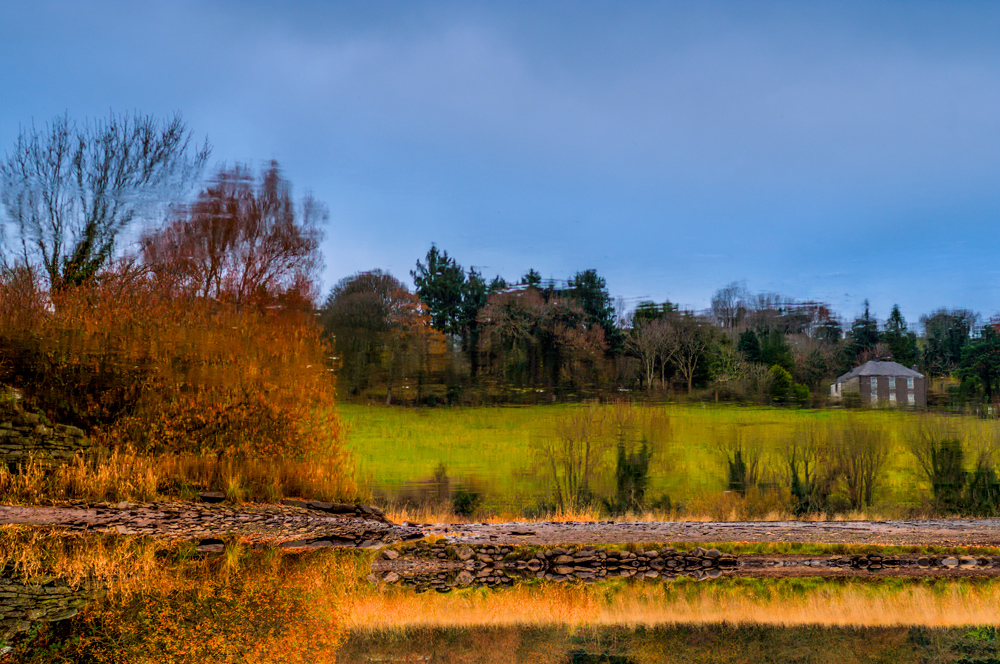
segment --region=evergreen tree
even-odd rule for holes
[[[918,351],[916,334],[908,331],[906,323],[899,309],[898,305],[894,305],[891,313],[886,323],[882,337],[882,341],[888,345],[893,359],[897,362],[906,366],[914,365],[918,359]]]
[[[414,281],[417,294],[430,312],[432,327],[446,334],[455,335],[460,334],[463,317],[463,292],[465,285],[465,277],[463,269],[446,251],[440,251],[433,243],[426,257],[426,266],[418,259],[415,270],[410,273]]]
[[[870,313],[868,299],[864,303],[864,311],[863,315],[855,319],[852,324],[848,342],[844,349],[845,355],[844,364],[849,367],[854,365],[858,356],[872,348],[880,341],[877,321]]]
[[[623,337],[615,322],[615,314],[612,299],[606,287],[606,282],[604,278],[600,277],[594,269],[588,269],[574,275],[567,284],[567,295],[581,306],[591,324],[601,327],[604,331],[609,351],[613,353],[620,353],[623,347]]]
[[[677,311],[677,306],[667,301],[660,304],[647,300],[639,303],[633,312],[632,317],[632,322],[633,328],[639,327],[643,324],[661,319],[673,312]]]
[[[925,344],[923,361],[927,372],[933,375],[948,375],[956,370],[961,359],[962,351],[969,342],[971,332],[979,318],[977,314],[969,310],[959,309],[951,310],[941,309],[928,316],[921,317],[921,322],[924,328]]]
[[[984,391],[987,402],[991,401],[996,387],[1000,378],[1000,334],[991,326],[985,326],[979,337],[969,342],[963,350],[957,373],[964,381],[971,380],[977,380]]]
[[[794,360],[792,354],[790,345],[786,342],[784,335],[778,329],[773,329],[765,334],[759,335],[760,343],[760,362],[770,366],[778,365],[790,373],[794,368]]]
[[[746,329],[740,334],[737,345],[737,350],[742,353],[747,361],[753,363],[762,363],[761,346],[760,341],[755,331],[750,329]]]
[[[521,283],[529,287],[539,288],[542,280],[540,273],[532,268],[521,277]]]

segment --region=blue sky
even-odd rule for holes
[[[883,320],[896,302],[910,321],[941,306],[973,308],[988,317],[1000,311],[1000,71],[1000,4],[983,2],[398,2],[0,2],[0,151],[9,150],[20,126],[65,113],[80,119],[131,110],[165,116],[180,110],[196,135],[210,138],[214,164],[277,159],[299,193],[310,189],[332,212],[324,244],[324,291],[345,275],[378,266],[409,282],[409,271],[434,241],[465,265],[514,280],[530,268],[557,279],[591,267],[605,277],[612,294],[633,303],[642,297],[704,308],[715,290],[738,279],[750,288],[828,302],[847,319],[858,314],[866,297]]]

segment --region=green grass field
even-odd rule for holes
[[[553,472],[543,450],[559,439],[560,426],[592,407],[579,405],[450,409],[405,409],[344,404],[340,412],[348,427],[348,444],[357,462],[359,480],[380,498],[397,499],[416,492],[415,484],[432,480],[442,467],[454,487],[456,482],[478,489],[484,496],[483,508],[516,511],[543,503],[551,493]],[[779,487],[788,485],[786,446],[810,427],[831,430],[846,426],[850,417],[878,427],[889,444],[889,459],[883,471],[873,506],[880,513],[919,508],[927,503],[931,488],[906,442],[928,418],[942,421],[944,416],[894,411],[803,410],[685,405],[638,406],[646,425],[633,427],[628,444],[634,450],[644,434],[653,451],[649,472],[648,502],[667,494],[673,502],[692,506],[715,501],[726,491],[728,466],[724,449],[737,441],[760,458],[759,483]],[[615,492],[615,438],[606,429],[594,439],[598,448],[590,488],[599,497]],[[984,440],[992,440],[997,424],[972,418],[948,418],[949,426],[961,428],[969,464]],[[613,417],[614,406],[598,406],[605,416]]]

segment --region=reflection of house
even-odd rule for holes
[[[925,376],[896,362],[885,360],[872,360],[839,377],[831,386],[831,397],[840,398],[846,393],[859,393],[862,403],[874,403],[881,402],[893,405],[926,406],[926,383]]]

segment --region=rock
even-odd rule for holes
[[[940,564],[945,567],[952,568],[959,566],[959,560],[953,557],[949,557],[941,560]]]
[[[64,620],[71,618],[77,615],[79,609],[75,608],[70,608],[70,609],[54,614],[50,614],[47,618],[48,621],[53,622]]]
[[[389,572],[383,576],[383,581],[390,583],[394,583],[399,580],[400,576],[395,572]]]
[[[464,545],[457,547],[456,554],[459,560],[463,561],[467,561],[471,559],[475,554],[472,548],[466,545]]]
[[[225,548],[225,544],[223,540],[214,538],[207,538],[199,541],[197,547],[197,551],[202,553],[217,552],[222,552]]]
[[[219,503],[224,502],[226,498],[224,492],[218,492],[202,491],[197,494],[198,499],[202,502],[209,503]]]
[[[566,555],[560,555],[553,558],[552,562],[557,565],[563,565],[572,564],[575,560],[574,556]]]
[[[398,551],[389,549],[383,552],[382,557],[387,560],[395,560],[400,557]]]
[[[473,576],[468,570],[463,570],[457,575],[456,579],[459,584],[465,586],[470,585],[474,580]]]
[[[709,550],[705,554],[705,556],[712,559],[718,559],[722,556],[721,552],[714,548]]]

